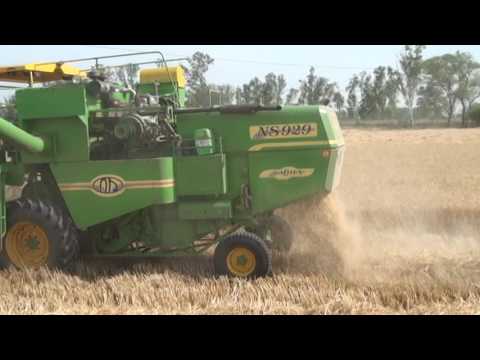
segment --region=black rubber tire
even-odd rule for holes
[[[244,247],[251,251],[255,256],[256,266],[252,273],[245,278],[252,279],[269,276],[272,272],[272,254],[263,240],[256,235],[248,232],[240,232],[224,238],[217,246],[214,253],[214,266],[216,275],[219,276],[238,277],[238,276],[230,272],[227,263],[228,254],[236,247]]]
[[[269,220],[269,225],[271,230],[272,244],[272,248],[277,251],[282,252],[289,252],[293,244],[294,234],[292,229],[289,223],[284,220],[284,219],[277,215],[273,215]]]
[[[39,200],[24,199],[23,198],[7,204],[7,232],[14,224],[24,221],[28,221],[41,227],[45,232],[49,242],[49,251],[46,266],[53,269],[67,269],[79,255],[79,244],[78,233],[70,217],[56,207]],[[10,260],[5,250],[5,244],[3,243],[2,250],[0,254],[0,268],[5,267],[14,266]],[[1,240],[5,242],[5,238]]]

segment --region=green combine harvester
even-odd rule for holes
[[[0,166],[0,228],[2,235],[0,246],[0,266],[65,268],[79,257],[113,258],[138,257],[169,257],[201,254],[214,247],[214,267],[218,275],[252,278],[272,274],[271,255],[273,250],[288,251],[292,243],[292,230],[286,222],[274,214],[274,210],[319,193],[331,193],[338,184],[343,160],[344,140],[335,112],[323,106],[266,107],[254,105],[215,106],[207,108],[186,108],[185,76],[181,67],[169,67],[161,52],[130,54],[131,55],[157,54],[162,58],[161,67],[141,70],[139,85],[110,84],[102,75],[99,60],[127,55],[0,68],[0,81],[23,83],[31,86],[16,90],[16,121],[0,120],[1,155]],[[8,202],[5,196],[5,186],[23,186],[21,198]],[[85,61],[96,61],[90,71],[83,71],[70,65]]]

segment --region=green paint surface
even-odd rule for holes
[[[101,196],[90,189],[80,190],[62,191],[63,196],[75,222],[80,228],[86,228],[150,206],[156,204],[169,204],[175,202],[175,187],[161,188],[129,188],[128,182],[135,181],[146,181],[173,180],[173,163],[172,158],[159,158],[155,159],[127,160],[123,161],[102,161],[75,163],[65,163],[51,164],[52,171],[59,185],[82,183],[90,184],[94,179],[100,176],[114,176],[119,177],[127,183],[125,190],[117,196]]]
[[[223,195],[227,193],[225,155],[220,154],[205,156],[197,156],[175,157],[175,170],[177,182],[177,196],[188,196]]]

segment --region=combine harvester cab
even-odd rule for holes
[[[64,268],[79,256],[108,257],[169,257],[200,254],[215,246],[214,258],[215,274],[248,278],[266,276],[272,272],[272,250],[288,251],[292,244],[292,231],[286,222],[273,214],[275,210],[319,193],[333,192],[339,182],[343,158],[344,140],[335,112],[323,106],[267,107],[252,105],[186,108],[185,78],[181,67],[167,67],[164,59],[164,67],[141,70],[139,83],[133,88],[124,84],[109,83],[97,71],[85,72],[61,63],[0,68],[0,80],[33,84],[61,80],[65,82],[54,86],[20,89],[16,94],[18,118],[13,123],[0,118],[0,136],[3,141],[0,169],[0,225],[3,235],[0,244],[0,266],[35,267],[46,266]],[[21,199],[7,203],[4,194],[6,186],[24,186]]]

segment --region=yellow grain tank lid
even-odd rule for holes
[[[41,83],[53,81],[70,80],[74,77],[86,77],[86,73],[79,69],[69,65],[52,63],[46,64],[34,64],[20,65],[16,66],[0,67],[0,81],[23,83],[30,83],[31,80],[34,83]]]
[[[176,67],[160,68],[145,69],[140,71],[140,84],[151,84],[156,82],[161,83],[168,83],[172,81],[177,83],[178,87],[185,88],[186,84],[185,72],[181,66]]]

